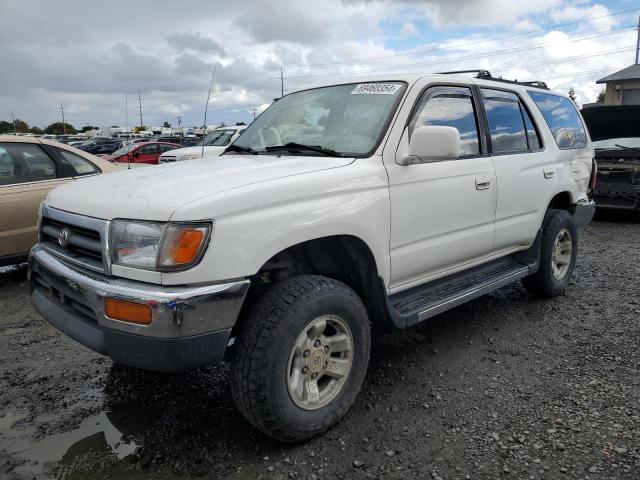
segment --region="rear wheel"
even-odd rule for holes
[[[304,275],[288,279],[274,286],[256,301],[238,328],[232,370],[232,392],[239,409],[252,424],[268,435],[279,440],[292,442],[308,439],[326,430],[342,418],[353,404],[364,380],[370,354],[370,334],[369,323],[365,308],[357,294],[343,283],[322,276]]]
[[[534,274],[523,279],[523,284],[527,290],[538,296],[551,297],[563,294],[567,288],[574,269],[577,256],[578,244],[578,235],[576,226],[572,215],[564,210],[551,210],[546,214],[543,230],[539,270]]]

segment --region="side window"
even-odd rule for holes
[[[48,180],[57,178],[57,170],[55,162],[37,145],[26,143],[18,143],[9,142],[5,143],[0,143],[0,185],[9,185]]]
[[[95,173],[99,173],[99,169],[92,163],[86,159],[74,153],[60,148],[55,148],[56,152],[60,154],[64,159],[64,160],[70,164],[72,168],[78,176],[91,174]]]
[[[528,151],[528,145],[523,116],[517,95],[509,92],[487,89],[481,89],[491,137],[492,153],[511,153]]]
[[[525,106],[521,103],[520,105],[525,124],[529,149],[532,151],[538,151],[542,150],[542,145],[538,134],[535,126]]]
[[[158,153],[158,145],[154,143],[154,144],[145,145],[139,149],[140,154],[151,154]]]
[[[419,102],[418,107],[409,125],[409,137],[414,129],[421,126],[449,126],[457,128],[460,134],[461,144],[460,157],[479,155],[480,149],[477,120],[470,88],[463,87],[434,87],[425,92]]]
[[[574,149],[586,147],[587,142],[585,129],[575,106],[570,99],[554,94],[535,91],[529,91],[528,93],[538,107],[551,131],[557,144],[560,149]]]
[[[180,147],[175,147],[177,146],[163,144],[163,145],[158,146],[160,147],[160,152],[163,153],[167,151],[173,150]]]

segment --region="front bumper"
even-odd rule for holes
[[[37,245],[32,249],[29,261],[29,274],[32,302],[37,312],[59,330],[96,352],[110,356],[115,362],[134,367],[159,371],[178,371],[196,368],[219,361],[223,358],[229,340],[231,329],[235,323],[249,286],[249,279],[222,284],[181,287],[167,287],[112,277],[70,267]],[[110,318],[104,314],[104,298],[111,298],[150,305],[152,312],[151,325],[138,325]]]
[[[578,227],[583,227],[589,224],[593,218],[595,214],[596,207],[596,203],[592,200],[586,200],[577,202],[573,209],[573,214],[575,222]]]

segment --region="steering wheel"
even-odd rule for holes
[[[264,138],[264,134],[262,133],[266,130],[272,131],[277,141],[276,145],[282,145],[282,140],[278,132],[275,128],[276,127],[269,127],[267,128],[262,128],[258,130],[258,135],[263,148],[267,148],[267,144]]]

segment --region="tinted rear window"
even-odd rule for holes
[[[557,144],[560,149],[573,149],[586,147],[587,142],[585,129],[575,106],[571,100],[567,98],[553,94],[534,91],[527,92],[540,110],[544,118],[552,133]]]

